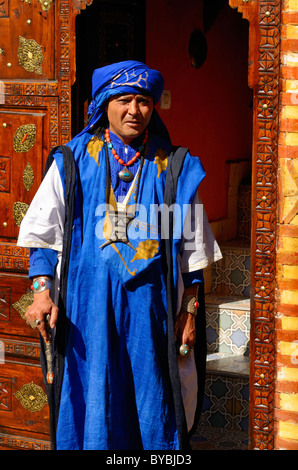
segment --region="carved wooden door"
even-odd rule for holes
[[[50,449],[49,424],[49,413],[39,357],[40,349],[38,332],[24,321],[24,314],[32,299],[28,277],[29,259],[29,250],[16,246],[20,223],[42,179],[44,166],[50,149],[56,145],[65,144],[71,139],[71,119],[75,134],[84,123],[77,115],[83,116],[82,108],[71,107],[71,94],[75,103],[85,104],[86,98],[84,91],[88,81],[78,73],[76,87],[75,82],[76,59],[80,66],[92,68],[101,66],[108,61],[130,58],[142,59],[138,53],[131,54],[132,48],[140,49],[140,35],[137,30],[138,25],[143,23],[136,20],[138,14],[144,14],[144,0],[98,0],[92,5],[92,0],[0,0],[0,237],[0,449]],[[84,40],[87,36],[86,31],[95,31],[96,35],[92,40],[92,64],[86,63],[87,54],[84,48]],[[80,48],[76,50],[75,36],[76,32],[76,15],[85,9],[77,26],[77,36]],[[95,27],[90,29],[90,20],[96,16]],[[100,13],[101,29],[97,27]],[[137,42],[132,38],[138,36]]]
[[[74,83],[76,54],[75,47],[75,16],[93,0],[0,0],[0,7],[0,387],[0,449],[34,448],[49,449],[49,415],[39,361],[39,339],[36,332],[22,320],[26,307],[30,301],[30,283],[27,279],[29,252],[15,245],[21,219],[41,180],[46,157],[51,146],[68,143],[71,136],[71,87]],[[274,337],[276,201],[279,74],[280,2],[265,0],[228,0],[231,6],[239,9],[250,22],[249,84],[255,89],[254,112],[254,144],[253,173],[254,191],[252,205],[253,216],[252,245],[252,301],[253,305],[250,420],[251,424],[251,448],[272,449],[274,430],[273,402],[274,398]],[[139,0],[96,0],[96,2],[114,4],[113,12],[121,4],[139,5]]]
[[[55,78],[55,9],[51,0],[33,1],[6,0],[0,2],[0,200],[1,204],[0,221],[0,378],[0,449],[49,449],[49,412],[39,358],[40,347],[37,331],[24,321],[24,314],[32,299],[28,277],[29,253],[27,249],[17,247],[16,242],[20,223],[41,181],[46,157],[52,144],[58,142],[57,125],[59,94],[58,84]]]

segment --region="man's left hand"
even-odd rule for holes
[[[176,319],[175,326],[175,340],[178,346],[184,344],[188,344],[189,348],[193,348],[196,338],[195,320],[195,316],[183,310],[182,309]]]

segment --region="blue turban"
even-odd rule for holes
[[[159,71],[151,69],[146,65],[140,62],[130,60],[116,63],[99,68],[94,71],[92,78],[92,100],[87,113],[92,116],[87,126],[79,135],[86,132],[93,127],[103,114],[106,102],[113,96],[126,93],[147,93],[152,97],[155,105],[159,101],[164,87],[164,79]],[[159,122],[161,127],[164,123]],[[154,113],[155,119],[157,113]]]

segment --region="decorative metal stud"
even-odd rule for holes
[[[31,413],[41,411],[44,406],[47,402],[47,397],[42,388],[32,382],[31,383],[23,385],[21,389],[14,394],[15,396],[20,402],[24,409],[28,409]]]
[[[33,292],[29,292],[29,293],[24,294],[18,301],[13,304],[12,305],[15,310],[20,314],[21,318],[25,321],[25,315],[28,308],[33,302],[34,298],[34,296]],[[37,326],[35,322],[28,322],[28,323],[33,329],[38,327]]]
[[[28,192],[30,190],[33,184],[34,180],[34,173],[32,168],[29,162],[28,162],[24,170],[23,175],[23,181],[24,185]]]
[[[10,68],[12,67],[12,64],[11,63],[7,63],[7,67]]]
[[[34,72],[38,74],[42,74],[42,63],[43,61],[42,46],[38,44],[35,40],[31,39],[27,39],[23,37],[19,36],[19,45],[18,54],[19,64],[26,70],[30,72]]]
[[[53,1],[54,0],[39,0],[41,4],[43,12],[44,11],[48,11],[50,8]]]
[[[5,229],[8,225],[7,222],[3,222],[3,224],[2,224]]]
[[[27,124],[19,127],[14,134],[13,143],[14,150],[17,152],[26,152],[28,151],[34,146],[36,138],[36,128],[35,124]]]
[[[22,221],[29,207],[26,203],[20,202],[15,202],[13,206],[13,217],[16,224],[16,225],[20,227]]]

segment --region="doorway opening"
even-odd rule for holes
[[[165,1],[151,0],[147,4],[147,30],[146,57],[148,65],[153,66],[164,73],[166,100],[162,99],[158,111],[166,125],[173,140],[173,144],[188,147],[191,153],[200,157],[207,175],[199,190],[211,226],[222,251],[223,259],[205,271],[207,334],[208,356],[204,403],[200,423],[192,443],[194,448],[227,448],[227,441],[231,442],[231,448],[247,449],[249,424],[250,275],[252,142],[253,116],[253,90],[248,87],[248,57],[249,23],[235,10],[230,7],[228,0],[185,0],[182,8],[180,0]]]
[[[87,110],[92,98],[92,74],[95,69],[116,62],[127,60],[133,60],[146,61],[145,47],[146,41],[146,21],[145,0],[96,0],[76,17],[76,81],[72,88],[72,136],[74,136],[85,127],[87,120]]]
[[[205,395],[200,423],[192,443],[194,449],[218,447],[227,449],[227,435],[232,448],[246,449],[248,444],[249,408],[250,285],[251,197],[253,106],[253,92],[248,85],[248,49],[249,25],[236,10],[231,9],[228,0],[185,0],[182,6],[180,0],[120,1],[96,0],[76,17],[77,52],[76,81],[72,90],[72,135],[76,134],[86,125],[87,109],[91,99],[91,77],[95,68],[117,61],[131,59],[140,60],[163,73],[165,81],[165,91],[157,109],[168,129],[174,145],[189,147],[191,154],[200,157],[207,175],[199,190],[212,229],[223,253],[223,260],[204,271],[205,282],[208,356]]]

